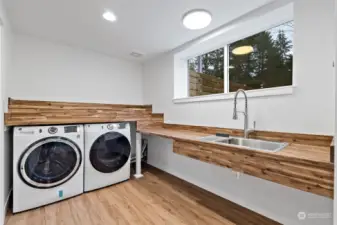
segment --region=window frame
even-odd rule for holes
[[[213,48],[204,52],[200,54],[197,54],[193,56],[186,59],[187,67],[187,80],[188,78],[187,85],[187,90],[188,96],[185,98],[178,98],[181,99],[189,99],[193,98],[200,99],[210,99],[212,98],[206,96],[214,96],[216,100],[217,99],[219,98],[219,95],[227,95],[236,92],[230,92],[229,83],[229,46],[233,43],[260,33],[277,27],[289,22],[294,21],[294,19],[290,19],[290,20],[280,22],[277,24],[270,25],[268,28],[264,29],[259,29],[260,31],[255,32],[251,32],[251,34],[247,35],[245,35],[239,39],[230,41],[231,42],[226,42],[226,44],[222,45],[217,48]],[[224,50],[224,91],[223,93],[203,95],[197,96],[190,96],[190,78],[188,61],[193,58],[199,57],[203,55],[219,49],[220,49],[223,48]],[[246,90],[246,92],[256,91],[260,91],[268,89],[270,89],[274,90],[280,88],[285,91],[283,92],[278,92],[276,93],[283,94],[291,94],[293,88],[283,88],[286,87],[295,87],[294,83],[294,79],[293,78],[292,85],[287,85],[270,88],[256,89],[250,90]],[[256,96],[260,96],[255,93],[252,97]],[[261,93],[270,93],[266,91],[264,91]],[[186,102],[184,101],[174,101],[177,102]],[[293,75],[292,73],[292,77],[294,77]],[[225,99],[227,98],[222,98]]]

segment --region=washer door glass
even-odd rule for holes
[[[21,160],[20,167],[21,175],[25,182],[33,187],[42,188],[49,188],[57,186],[69,180],[76,173],[80,166],[81,162],[81,153],[78,147],[71,141],[67,139],[59,137],[53,137],[40,140],[27,149]]]
[[[93,167],[98,171],[104,173],[111,173],[117,171],[125,165],[129,159],[131,151],[131,146],[129,140],[123,135],[119,133],[115,132],[110,132],[100,136],[100,137],[96,139],[91,148],[90,153],[90,161]]]

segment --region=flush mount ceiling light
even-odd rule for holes
[[[232,50],[232,53],[235,55],[243,55],[248,54],[253,52],[254,50],[252,46],[248,46],[249,45],[245,46],[241,46],[236,48]]]
[[[211,14],[207,11],[202,9],[197,9],[189,11],[183,15],[182,21],[184,26],[189,29],[194,30],[202,29],[208,26],[211,22],[212,18]]]
[[[102,15],[104,19],[110,22],[113,22],[117,20],[117,18],[115,14],[110,11],[106,10],[103,14],[104,15]]]

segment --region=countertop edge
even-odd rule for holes
[[[261,157],[273,159],[278,158],[278,159],[282,159],[294,162],[299,162],[309,164],[315,164],[315,167],[325,168],[330,169],[334,169],[334,163],[328,162],[324,162],[316,160],[306,159],[284,155],[277,154],[272,152],[267,152],[263,151],[255,150],[254,151],[239,147],[235,146],[230,146],[231,147],[225,150],[226,151],[237,151],[242,152],[247,154],[252,153]],[[221,149],[228,147],[228,146],[219,144],[217,143],[207,142],[201,141],[197,139],[193,139],[180,137],[175,137],[168,135],[163,134],[156,132],[152,132],[148,130],[152,128],[148,128],[144,129],[139,129],[136,131],[146,134],[154,135],[171,139],[196,144],[209,145],[220,148]],[[213,134],[199,133],[200,137],[204,135],[211,135]],[[161,128],[164,129],[166,128]],[[179,131],[182,132],[184,131]],[[231,150],[234,149],[236,150]]]

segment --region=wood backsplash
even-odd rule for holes
[[[138,129],[145,128],[149,126],[158,126],[170,129],[174,129],[192,131],[204,133],[227,133],[233,136],[243,136],[243,131],[238,129],[198,126],[175,124],[165,124],[163,119],[164,115],[160,113],[152,113],[152,105],[132,105],[110,104],[88,103],[63,102],[47,101],[41,101],[19,100],[9,99],[9,112],[5,114],[5,125],[10,126],[36,125],[59,124],[103,123],[126,121],[137,121],[137,125]],[[250,134],[250,138],[254,138],[266,140],[320,146],[330,146],[332,140],[332,136],[326,135],[301,134],[265,131],[260,131],[256,130]]]
[[[19,100],[9,99],[9,103],[8,105],[9,111],[5,115],[5,126],[11,126],[61,124],[95,123],[102,123],[126,121],[137,121],[137,127],[139,128],[149,126],[162,126],[163,122],[163,114],[152,114],[152,105],[132,105],[110,104],[88,103],[63,102],[47,101],[41,101]]]
[[[328,135],[305,134],[293,133],[278,132],[270,131],[263,131],[255,130],[249,134],[249,138],[271,141],[286,142],[290,143],[305,144],[319,146],[330,146],[332,140],[332,136]],[[232,136],[243,136],[243,130],[227,128],[213,127],[199,126],[176,124],[166,124],[166,123],[162,125],[165,128],[180,130],[195,131],[193,132],[208,133],[212,134],[219,133],[224,133],[228,134]]]

